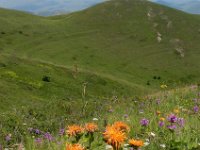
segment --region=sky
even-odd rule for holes
[[[190,13],[195,14],[200,14],[200,0],[149,0],[151,1],[166,5],[180,10]]]
[[[71,12],[84,9],[91,6],[104,1],[106,0],[0,0],[0,7],[14,9],[26,11],[36,14],[43,15],[53,15],[55,14]]]
[[[91,6],[102,2],[106,0],[0,0],[0,7],[1,7],[20,10],[30,12],[36,14],[45,16],[58,14],[67,13],[84,9]],[[158,3],[167,5],[187,12],[200,14],[200,0],[150,0]]]

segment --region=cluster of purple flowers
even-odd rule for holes
[[[46,132],[46,133],[38,129],[30,128],[28,128],[28,131],[32,134],[37,135],[37,138],[35,139],[35,143],[38,145],[42,144],[43,140],[53,141],[54,138],[53,137],[49,132]],[[61,134],[64,135],[64,131],[65,133],[64,129],[61,129],[59,133],[60,136]]]
[[[179,125],[179,127],[184,127],[185,120],[183,119],[185,118],[178,118],[176,115],[172,114],[168,116],[168,120],[170,124],[170,125],[167,126],[167,128],[173,131],[177,128],[177,125]]]
[[[176,116],[177,115],[172,114],[168,116],[168,121],[172,123],[176,123],[178,119]]]
[[[146,127],[147,126],[149,125],[149,120],[144,118],[142,119],[141,119],[140,123],[141,125]]]
[[[28,128],[28,131],[33,134],[39,135],[42,134],[42,131],[38,130],[40,129]]]
[[[45,137],[43,138],[49,141],[53,141],[53,137],[49,132],[46,132],[46,134],[45,132],[43,136]]]

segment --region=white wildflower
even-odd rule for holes
[[[98,121],[98,118],[93,118],[93,121]]]
[[[144,146],[147,146],[151,143],[148,142],[144,142]]]
[[[106,147],[106,150],[112,149],[112,146],[110,145],[106,145],[105,149]]]
[[[156,135],[155,133],[151,132],[150,131],[150,135],[153,137],[157,136]]]
[[[167,146],[164,144],[160,144],[160,147],[165,148]]]

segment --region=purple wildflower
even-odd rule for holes
[[[112,113],[113,111],[114,110],[110,108],[108,111],[108,112]]]
[[[144,119],[141,120],[140,123],[142,126],[148,126],[149,122],[149,120],[144,118]]]
[[[190,89],[191,87],[191,89],[195,89],[199,86],[195,85],[191,85]]]
[[[185,118],[178,118],[178,122],[179,126],[183,127],[185,122],[184,119]]]
[[[193,109],[195,113],[198,113],[199,109],[200,108],[196,105],[196,107],[195,105]]]
[[[5,137],[6,142],[12,141],[11,140],[11,135],[10,134]]]
[[[28,128],[28,130],[31,134],[32,133],[34,129],[32,128]]]
[[[173,114],[172,114],[168,117],[168,121],[172,123],[178,122],[177,121],[177,117]]]
[[[128,118],[128,114],[126,114],[125,113],[124,118]]]
[[[35,129],[35,134],[40,134],[41,133],[39,129]]]
[[[48,140],[48,141],[52,141],[53,140],[53,136],[48,132],[44,134],[44,138]]]
[[[174,130],[177,128],[176,125],[168,125],[167,128],[173,131]]]
[[[163,121],[159,121],[159,127],[163,127],[165,123]]]
[[[42,138],[37,138],[36,140],[35,138],[35,142],[37,145],[41,145],[42,143]]]
[[[193,99],[194,103],[197,103],[199,101],[197,100],[199,99],[195,98]]]
[[[61,141],[57,141],[57,145],[62,145],[62,142]]]
[[[63,128],[62,127],[59,131],[59,136],[63,136],[65,132],[65,129]]]
[[[157,98],[156,103],[158,106],[161,102],[161,100],[159,99],[158,100]]]

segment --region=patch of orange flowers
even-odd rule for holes
[[[132,147],[142,147],[144,144],[145,143],[141,140],[130,139],[129,141],[129,145]]]
[[[79,144],[66,144],[66,150],[84,150],[86,149]]]
[[[81,134],[85,131],[84,130],[81,126],[77,125],[70,125],[72,126],[68,126],[68,128],[66,132],[69,136],[76,136]]]
[[[92,133],[98,130],[98,126],[94,123],[88,123],[86,124],[85,125],[85,131],[86,131],[90,133]]]
[[[117,128],[113,125],[111,126],[107,126],[105,132],[103,133],[104,139],[108,144],[112,146],[114,150],[119,150],[121,146],[127,138],[126,133],[122,131],[118,128]]]

